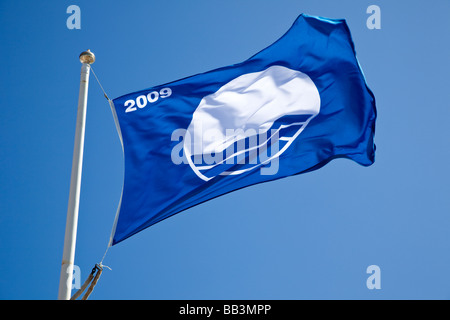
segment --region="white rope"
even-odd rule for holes
[[[104,94],[105,98],[109,101],[111,101],[106,93],[95,72],[91,64],[91,69],[94,76]],[[100,267],[105,267],[110,270],[112,269],[107,266],[104,266],[102,263],[107,253],[110,246],[108,243],[108,245],[101,260],[97,265]]]
[[[108,251],[110,246],[108,245],[100,262],[99,263],[100,266],[103,266],[103,264],[102,264],[105,257]],[[111,270],[112,269],[106,266],[104,267],[106,267]]]
[[[103,92],[105,97],[108,101],[110,100],[105,91],[99,80],[96,75],[92,66],[91,64],[91,69],[94,76],[98,83],[101,88],[101,89]]]

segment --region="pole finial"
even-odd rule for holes
[[[88,50],[81,53],[79,57],[81,63],[84,63],[91,64],[95,62],[95,57],[94,53],[92,53],[88,48]]]

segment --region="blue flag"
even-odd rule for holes
[[[221,68],[122,96],[110,102],[123,148],[125,161],[124,186],[110,241],[113,245],[160,221],[191,207],[229,192],[252,185],[318,169],[335,158],[345,157],[367,167],[374,162],[375,146],[373,142],[376,116],[375,98],[366,83],[355,54],[355,49],[345,20],[326,19],[302,14],[280,39],[244,62]]]

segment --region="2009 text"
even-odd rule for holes
[[[126,108],[125,113],[136,111],[138,108],[141,109],[145,108],[149,103],[153,103],[157,102],[160,98],[165,99],[163,98],[167,98],[172,95],[172,90],[169,88],[162,88],[159,92],[157,91],[153,91],[149,93],[146,95],[139,95],[136,99],[132,100],[132,99],[128,100],[123,104]]]

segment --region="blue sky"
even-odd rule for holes
[[[94,70],[111,98],[245,60],[279,38],[301,13],[346,19],[352,33],[358,58],[377,101],[378,116],[375,140],[377,149],[375,165],[366,168],[348,160],[335,160],[317,171],[251,187],[220,197],[165,220],[111,248],[103,263],[113,268],[104,272],[90,299],[450,299],[450,216],[449,177],[450,136],[448,130],[450,92],[448,85],[450,46],[448,41],[450,2],[445,0],[425,1],[290,1],[286,0],[204,1],[73,1],[0,1],[0,50],[3,58],[0,94],[0,299],[57,299],[68,199],[80,71],[79,53],[89,48],[97,55]],[[123,183],[123,154],[110,109],[95,79],[91,74],[87,115],[86,136],[75,264],[81,268],[81,282],[86,278],[94,264],[100,261],[107,246]],[[81,8],[81,30],[68,30],[66,8],[73,3]],[[366,8],[373,3],[381,8],[381,30],[368,30]],[[368,290],[366,267],[377,264],[381,271],[381,289]]]

